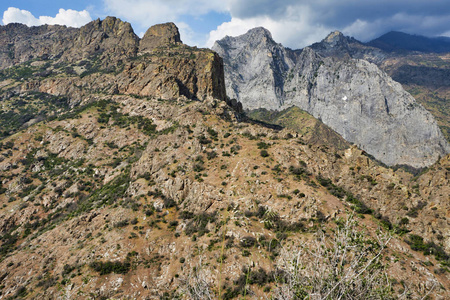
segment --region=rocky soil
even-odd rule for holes
[[[282,115],[287,119],[301,116],[304,127],[280,128],[248,120],[237,101],[226,100],[221,59],[211,51],[183,46],[172,24],[164,24],[147,31],[145,50],[123,56],[123,68],[113,72],[104,71],[105,64],[91,56],[83,58],[99,68],[78,69],[87,66],[53,60],[47,65],[39,58],[3,70],[0,92],[2,135],[0,142],[0,299],[193,299],[193,288],[210,293],[212,299],[267,298],[286,291],[289,253],[298,253],[311,262],[318,256],[304,249],[329,249],[333,254],[340,249],[334,241],[350,219],[356,222],[347,236],[352,240],[346,261],[353,261],[360,251],[375,259],[367,265],[370,271],[361,273],[363,277],[381,280],[374,290],[374,298],[449,298],[450,284],[449,177],[450,164],[448,155],[419,176],[382,166],[355,145],[348,145],[311,117],[291,110]],[[94,22],[80,31],[106,26],[105,21]],[[323,279],[337,270],[334,266],[330,270],[320,269]],[[39,77],[37,73],[42,66],[53,74]],[[49,27],[20,30],[46,31]],[[312,293],[308,284],[303,291]],[[341,270],[350,270],[344,262]]]

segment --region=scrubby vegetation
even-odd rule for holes
[[[129,262],[116,262],[106,261],[108,262],[95,261],[90,264],[90,267],[101,275],[104,275],[112,273],[121,274],[125,274],[129,271],[131,266]]]
[[[21,225],[14,219],[2,219],[5,230],[1,235],[0,262],[13,272],[23,267],[15,259],[24,249],[38,258],[41,275],[33,277],[26,290],[26,296],[40,297],[47,290],[67,296],[71,289],[83,297],[86,290],[95,291],[94,285],[104,285],[113,276],[123,275],[124,287],[143,274],[152,274],[152,280],[167,280],[167,288],[161,288],[160,299],[188,298],[193,299],[232,299],[260,297],[294,299],[309,297],[319,294],[326,298],[354,296],[358,293],[371,299],[390,298],[400,287],[380,279],[379,275],[389,271],[385,262],[407,261],[404,255],[394,252],[387,255],[382,241],[374,239],[377,229],[391,234],[432,258],[429,265],[437,276],[447,272],[448,256],[439,243],[426,242],[411,230],[417,220],[431,205],[423,201],[404,210],[401,218],[384,215],[366,205],[373,204],[368,197],[348,185],[352,179],[362,188],[393,197],[406,185],[397,181],[388,185],[383,178],[367,168],[351,166],[348,178],[334,177],[317,162],[322,159],[336,162],[336,169],[345,167],[343,151],[311,142],[290,132],[262,129],[250,122],[233,122],[223,115],[217,116],[213,112],[221,103],[206,104],[196,101],[165,100],[133,95],[102,98],[100,91],[99,99],[73,108],[66,107],[67,99],[55,98],[47,117],[28,131],[24,130],[14,137],[5,137],[0,143],[0,163],[4,170],[0,176],[0,200],[6,212],[16,211],[25,222]],[[40,258],[47,250],[38,246],[45,239],[59,257]],[[123,287],[108,294],[94,294],[97,298],[127,297]],[[149,279],[136,285],[143,295],[151,290]],[[339,218],[355,212],[355,221],[347,224]],[[8,129],[8,135],[22,129],[20,122]],[[419,184],[408,189],[420,197]],[[343,264],[333,260],[329,253],[337,253]],[[155,113],[149,116],[140,111],[144,106]],[[224,271],[237,264],[234,273]],[[328,262],[338,267],[334,274]],[[375,229],[364,231],[364,225]],[[15,95],[11,101],[23,98]],[[316,268],[311,265],[315,258]]]

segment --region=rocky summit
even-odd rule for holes
[[[224,58],[227,95],[241,101],[244,109],[251,110],[262,108],[273,110],[282,110],[292,106],[296,106],[312,114],[341,135],[348,141],[357,145],[380,161],[390,166],[397,165],[407,165],[417,168],[429,166],[450,152],[450,147],[443,135],[432,115],[396,82],[374,64],[362,58],[369,58],[375,62],[383,60],[386,56],[381,50],[367,46],[338,32],[333,32],[320,43],[294,51],[277,44],[266,29],[256,28],[239,37],[228,37],[216,42],[213,49]]]
[[[183,45],[175,24],[169,23],[152,26],[140,40],[129,24],[109,16],[104,20],[96,20],[79,29],[56,26],[26,27],[17,23],[0,27],[0,299],[296,299],[300,298],[323,299],[450,299],[450,208],[449,155],[419,174],[386,167],[355,145],[350,144],[314,116],[294,106],[279,112],[261,109],[245,114],[241,102],[226,97],[223,62],[217,52]],[[274,43],[268,30],[257,28],[249,50],[254,49],[254,56],[243,53],[238,59],[262,72],[271,71],[278,74],[301,66],[309,80],[347,76],[358,67],[363,76],[385,76],[373,64],[357,60],[324,59],[313,50],[290,51]],[[267,77],[267,95],[283,95],[283,82]],[[360,82],[350,78],[339,97],[349,96]],[[284,57],[269,66],[258,63],[261,51],[268,48],[263,58],[268,62]],[[401,111],[388,101],[389,113],[400,115]],[[323,82],[310,87],[310,91],[327,88]],[[252,119],[258,117],[270,120],[272,124]],[[376,111],[377,107],[363,106],[363,110]],[[341,73],[323,73],[334,67]],[[356,110],[351,101],[349,97],[347,109]],[[373,83],[371,89],[388,87]],[[241,53],[238,46],[229,52]]]

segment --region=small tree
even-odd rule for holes
[[[275,299],[389,299],[393,299],[390,283],[380,260],[383,252],[392,237],[377,232],[376,239],[366,238],[364,232],[357,229],[356,221],[351,217],[347,221],[338,222],[334,238],[327,238],[322,231],[318,232],[315,240],[312,244],[298,246],[293,249],[282,249],[277,262],[276,280],[277,287],[274,293]]]
[[[200,257],[197,265],[193,267],[186,277],[180,280],[180,289],[182,293],[188,297],[188,299],[198,300],[211,299],[215,299],[215,295],[211,288],[211,283],[212,279],[203,268],[202,257]]]

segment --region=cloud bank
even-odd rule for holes
[[[338,1],[332,0],[318,0],[314,1],[300,0],[249,0],[245,1],[231,0],[228,3],[232,20],[219,26],[210,33],[210,37],[207,43],[209,46],[216,40],[226,35],[244,34],[244,29],[260,26],[265,27],[271,31],[275,40],[293,48],[300,48],[321,40],[331,31],[339,30],[348,35],[363,41],[368,41],[392,30],[429,36],[449,35],[450,19],[450,7],[447,0],[435,0],[431,1],[415,0],[342,0]]]
[[[69,9],[60,9],[58,13],[55,17],[45,16],[40,16],[37,18],[30,12],[26,10],[22,10],[13,7],[9,7],[3,14],[3,18],[2,21],[4,25],[11,23],[20,23],[25,24],[28,26],[37,26],[46,24],[51,25],[64,25],[72,27],[80,27],[93,20],[92,19],[88,11],[85,10],[81,11],[77,11]]]
[[[300,48],[321,40],[331,31],[339,30],[364,42],[377,37],[391,30],[395,30],[431,36],[448,35],[450,22],[450,7],[447,0],[434,0],[430,1],[418,0],[318,0],[314,1],[304,0],[167,0],[103,0],[109,12],[148,27],[152,24],[169,21],[177,22],[186,17],[199,18],[209,13],[228,13],[231,20],[221,24],[209,32],[203,41],[193,41],[202,46],[212,46],[215,40],[222,38],[226,35],[234,36],[245,33],[249,29],[258,26],[263,26],[270,30],[275,40],[291,48]],[[183,24],[183,30],[192,35],[192,31],[187,24]]]

